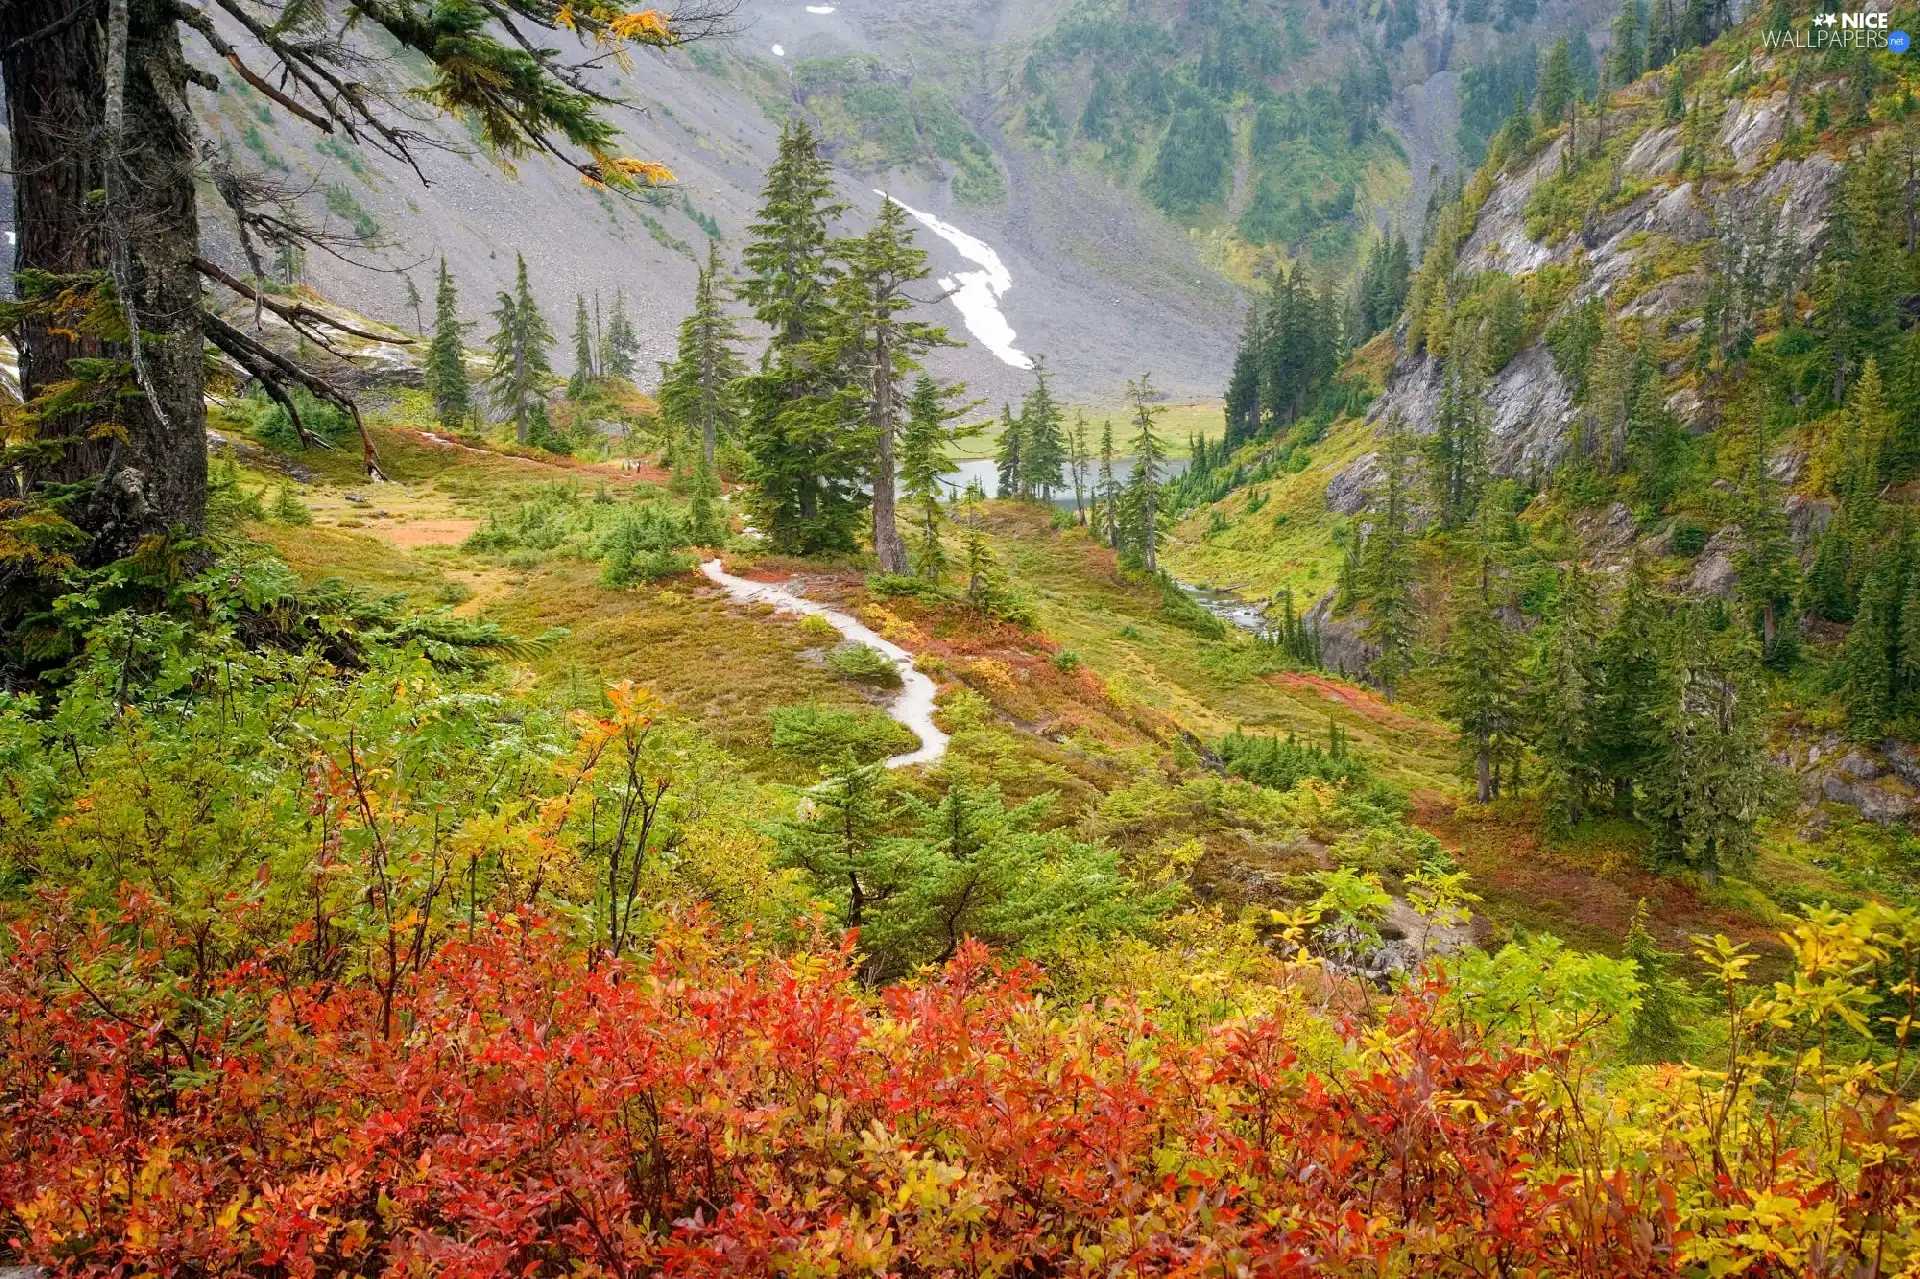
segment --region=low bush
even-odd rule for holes
[[[835,649],[825,658],[828,669],[845,678],[881,687],[891,688],[900,686],[902,678],[896,663],[882,652],[866,644],[851,643]]]
[[[911,730],[877,710],[838,710],[807,704],[774,709],[768,713],[774,749],[801,762],[831,764],[849,759],[858,764],[871,763],[915,750],[920,740]]]

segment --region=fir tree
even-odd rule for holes
[[[1428,473],[1441,523],[1450,529],[1466,526],[1477,510],[1490,470],[1488,455],[1489,439],[1479,378],[1472,373],[1468,356],[1457,348],[1448,359],[1434,434],[1428,440]]]
[[[710,248],[708,263],[697,272],[694,307],[681,323],[675,360],[662,366],[659,400],[666,423],[677,431],[695,433],[700,441],[701,466],[716,468],[718,443],[738,432],[741,419],[739,383],[746,370],[736,350],[740,338],[736,324],[724,308],[724,286],[717,249]],[[623,299],[617,294],[608,338],[630,329],[625,317]]]
[[[455,430],[464,428],[471,413],[472,401],[464,354],[465,325],[459,319],[456,287],[443,256],[440,266],[436,296],[436,319],[427,359],[427,382],[433,398],[437,420],[444,429]]]
[[[1471,548],[1469,570],[1454,590],[1441,676],[1445,689],[1444,710],[1459,731],[1462,748],[1475,783],[1477,803],[1488,803],[1499,794],[1499,762],[1514,744],[1518,722],[1519,692],[1515,676],[1516,639],[1500,615],[1507,594],[1498,576],[1488,521],[1484,515],[1476,526],[1475,545]]]
[[[1715,628],[1705,616],[1682,616],[1671,629],[1671,654],[1659,686],[1663,693],[1655,719],[1661,737],[1654,767],[1648,770],[1648,808],[1656,834],[1656,850],[1665,860],[1698,872],[1709,885],[1716,882],[1721,869],[1743,867],[1751,858],[1766,787],[1765,739],[1762,724],[1764,693],[1755,675],[1757,652],[1750,633],[1742,627]]]
[[[1568,826],[1579,823],[1602,780],[1593,738],[1595,711],[1595,656],[1600,639],[1601,621],[1597,593],[1592,579],[1576,560],[1563,574],[1550,619],[1538,632],[1530,689],[1533,745],[1544,772],[1542,787],[1550,818],[1555,825]]]
[[[963,408],[949,408],[947,402],[962,393],[962,387],[942,388],[932,377],[922,372],[916,379],[907,408],[907,421],[902,433],[900,453],[900,482],[902,495],[918,511],[918,541],[913,554],[915,571],[936,582],[943,578],[946,561],[940,537],[945,476],[951,468],[947,450],[948,444],[973,432],[951,427],[947,424],[967,411]]]
[[[852,550],[867,500],[860,483],[871,467],[872,442],[858,394],[834,354],[832,290],[843,269],[833,257],[832,223],[846,208],[833,200],[832,172],[807,121],[798,118],[783,127],[777,157],[769,172],[757,220],[751,226],[740,293],[771,333],[757,374],[746,379],[741,437],[748,458],[755,513],[772,547],[799,554]]]
[[[1679,67],[1675,67],[1667,76],[1667,95],[1663,104],[1662,117],[1665,122],[1672,123],[1682,120],[1686,113],[1683,78]]]
[[[1849,736],[1855,741],[1870,742],[1881,738],[1895,713],[1900,682],[1904,621],[1901,608],[1908,593],[1913,537],[1905,531],[1879,550],[1862,584],[1856,617],[1841,647],[1839,663]]]
[[[917,357],[938,346],[952,345],[944,328],[903,317],[916,303],[906,290],[929,274],[925,252],[916,247],[904,207],[886,199],[867,234],[846,244],[841,254],[848,267],[833,291],[839,313],[834,353],[861,395],[874,451],[868,471],[871,500],[873,550],[883,572],[905,574],[909,568],[907,551],[898,531],[896,508],[896,448],[902,424],[901,380],[918,366]]]
[[[402,272],[402,279],[405,286],[405,294],[404,303],[415,317],[415,335],[424,335],[423,300],[410,273]]]
[[[1642,21],[1638,0],[1622,0],[1621,11],[1612,24],[1612,47],[1610,62],[1614,81],[1623,86],[1630,85],[1639,78],[1644,69],[1641,37]]]
[[[1063,468],[1069,451],[1062,429],[1062,410],[1052,396],[1046,373],[1044,357],[1034,356],[1035,384],[1025,398],[1020,416],[1022,488],[1043,502],[1051,502],[1053,490],[1064,484]]]
[[[1114,446],[1111,420],[1103,421],[1097,495],[1100,511],[1101,533],[1108,544],[1117,552],[1121,545],[1121,537],[1118,506],[1120,489],[1114,473]]]
[[[1257,301],[1248,306],[1243,334],[1236,355],[1225,396],[1226,432],[1229,446],[1234,447],[1255,437],[1262,427],[1261,393],[1263,336],[1261,307]]]
[[[1011,407],[1003,404],[1001,419],[1001,433],[996,460],[997,484],[996,497],[1003,499],[1019,499],[1029,495],[1027,490],[1023,423],[1012,414]]]
[[[1154,402],[1157,397],[1148,373],[1128,382],[1127,393],[1135,414],[1134,423],[1139,429],[1134,446],[1134,466],[1128,482],[1129,495],[1137,523],[1134,531],[1133,548],[1149,573],[1158,573],[1157,555],[1160,533],[1162,474],[1165,458],[1164,447],[1157,435],[1155,424],[1157,412]]]
[[[693,484],[689,506],[688,537],[692,544],[704,546],[720,546],[726,541],[730,531],[716,503],[721,493],[718,477],[703,455],[699,462]]]
[[[1578,93],[1573,68],[1569,41],[1562,36],[1543,58],[1535,97],[1543,128],[1550,129],[1563,122]]]
[[[1389,422],[1381,450],[1384,477],[1373,522],[1364,539],[1364,585],[1370,599],[1365,635],[1378,651],[1371,673],[1391,703],[1401,680],[1412,669],[1412,653],[1417,627],[1415,536],[1412,507],[1413,499],[1415,444],[1397,413]]]
[[[516,437],[521,443],[549,443],[544,388],[551,375],[549,352],[555,340],[531,293],[524,257],[517,255],[516,285],[512,293],[501,292],[493,316],[497,329],[491,341],[493,368],[488,380],[495,407],[514,422]]]
[[[608,321],[601,338],[598,363],[602,375],[610,379],[631,382],[637,373],[636,357],[639,349],[638,339],[627,312],[623,289],[616,289]]]
[[[567,385],[567,394],[570,399],[578,400],[584,398],[591,388],[595,377],[593,333],[584,296],[576,293],[576,312],[573,335],[574,366]]]
[[[1763,411],[1753,411],[1750,438],[1751,455],[1741,469],[1735,495],[1743,537],[1735,561],[1738,598],[1747,607],[1761,641],[1763,659],[1771,663],[1788,660],[1798,638],[1791,627],[1790,610],[1798,584],[1798,561],[1787,527],[1783,494],[1768,465],[1768,452]]]
[[[1680,1060],[1684,1047],[1683,1015],[1686,1001],[1684,989],[1668,976],[1670,956],[1659,950],[1646,926],[1647,904],[1643,899],[1637,905],[1622,951],[1623,957],[1633,961],[1641,988],[1622,1052],[1631,1061],[1646,1063]]]
[[[1660,707],[1662,664],[1658,641],[1659,619],[1648,566],[1636,556],[1628,572],[1628,580],[1597,654],[1598,687],[1594,698],[1593,743],[1596,763],[1613,788],[1615,811],[1625,816],[1632,812],[1635,784],[1653,764],[1661,750]]]
[[[1075,422],[1069,437],[1070,456],[1069,463],[1075,502],[1076,522],[1084,527],[1088,522],[1085,501],[1088,472],[1091,462],[1088,443],[1086,418],[1083,411],[1076,411]]]

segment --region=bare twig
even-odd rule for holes
[[[301,368],[291,360],[235,327],[213,312],[205,311],[202,316],[204,333],[213,344],[238,360],[247,359],[250,369],[259,364],[265,364],[274,375],[303,386],[316,397],[331,403],[348,413],[354,422],[361,438],[366,472],[372,479],[386,479],[378,464],[377,453],[355,401],[347,394],[324,379]]]
[[[216,264],[197,256],[192,262],[196,271],[276,314],[298,329],[307,323],[318,323],[347,334],[373,341],[396,345],[412,345],[417,340],[409,337],[389,337],[357,328],[303,303],[280,301],[240,279]]]

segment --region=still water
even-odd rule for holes
[[[942,479],[953,496],[962,495],[969,484],[977,480],[983,492],[990,498],[996,496],[998,481],[997,465],[992,458],[960,460]],[[1071,468],[1062,468],[1068,482],[1063,488],[1054,490],[1052,505],[1071,510],[1074,504]],[[1115,480],[1124,484],[1131,477],[1134,467],[1134,458],[1114,458],[1112,468]],[[1179,458],[1162,461],[1162,479],[1170,479],[1182,474],[1188,469],[1189,459]],[[1097,461],[1084,471],[1082,478],[1083,497],[1089,497],[1098,479],[1099,469]]]

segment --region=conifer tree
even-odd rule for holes
[[[404,303],[413,314],[415,321],[415,335],[424,336],[423,300],[410,273],[402,272],[402,279],[405,286],[405,294]]]
[[[1623,948],[1623,957],[1634,962],[1640,990],[1623,1050],[1629,1060],[1645,1063],[1679,1060],[1684,1046],[1683,1012],[1686,999],[1684,991],[1668,974],[1670,956],[1659,950],[1646,926],[1647,904],[1643,899],[1637,905]]]
[[[1255,437],[1263,426],[1261,401],[1262,309],[1257,299],[1248,306],[1243,333],[1236,354],[1225,396],[1226,432],[1229,446],[1234,447]]]
[[[865,924],[869,903],[884,900],[900,889],[899,867],[891,843],[881,835],[893,810],[888,775],[883,765],[856,766],[849,757],[834,765],[839,770],[809,792],[812,805],[807,818],[783,824],[775,833],[776,866],[802,868],[825,890],[835,894],[835,904],[845,928],[856,930]]]
[[[1010,406],[1003,404],[1000,441],[996,458],[997,486],[996,497],[1003,499],[1017,499],[1030,496],[1026,486],[1027,468],[1025,463],[1024,432],[1023,422],[1013,415]]]
[[[1070,458],[1069,464],[1075,501],[1076,522],[1084,527],[1088,522],[1085,500],[1090,462],[1086,419],[1083,411],[1076,411],[1074,424],[1069,437]]]
[[[1762,722],[1765,695],[1756,677],[1757,648],[1745,627],[1715,628],[1701,606],[1694,606],[1670,628],[1670,656],[1660,679],[1661,696],[1655,719],[1661,738],[1653,767],[1647,771],[1649,815],[1655,830],[1657,853],[1668,861],[1700,873],[1708,884],[1715,883],[1722,868],[1738,868],[1750,861],[1766,789],[1765,737]]]
[[[456,287],[443,256],[440,266],[436,296],[436,319],[427,359],[427,381],[434,400],[436,417],[443,429],[456,430],[465,426],[471,412],[472,400],[464,354],[465,325],[459,319]]]
[[[544,388],[551,375],[549,352],[555,340],[533,297],[523,256],[517,255],[516,285],[512,293],[501,292],[493,317],[497,327],[490,346],[494,366],[488,380],[495,407],[513,421],[518,442],[549,444]]]
[[[1544,771],[1542,787],[1551,822],[1562,827],[1579,823],[1602,780],[1593,738],[1595,711],[1595,657],[1601,633],[1599,602],[1593,580],[1575,560],[1562,576],[1550,619],[1538,631],[1530,688],[1533,745]]]
[[[693,310],[681,322],[675,360],[663,366],[659,394],[662,413],[670,427],[699,436],[701,465],[715,469],[718,443],[736,434],[741,422],[740,381],[746,370],[736,350],[740,338],[735,322],[725,309],[718,248],[710,247],[708,263],[697,272]],[[623,331],[632,339],[621,296],[616,295],[613,319],[609,327],[609,338]]]
[[[573,339],[574,368],[569,378],[567,389],[568,398],[576,400],[584,398],[591,388],[595,375],[593,334],[584,296],[577,293]]]
[[[1133,547],[1148,573],[1158,573],[1157,554],[1160,535],[1162,480],[1165,452],[1155,428],[1155,393],[1149,373],[1128,382],[1127,393],[1135,414],[1134,423],[1139,428],[1134,445],[1134,467],[1127,484],[1136,521]]]
[[[1111,420],[1103,420],[1097,498],[1100,509],[1101,531],[1105,540],[1117,553],[1121,546],[1121,535],[1118,509],[1120,488],[1114,473],[1114,446]]]
[[[1788,532],[1783,497],[1769,467],[1764,411],[1753,410],[1750,434],[1751,456],[1745,460],[1736,489],[1737,510],[1743,536],[1735,561],[1738,598],[1747,608],[1760,637],[1763,661],[1788,661],[1797,641],[1789,615],[1798,584],[1798,559]]]
[[[1843,643],[1839,659],[1849,738],[1866,743],[1880,738],[1894,710],[1895,682],[1898,668],[1905,548],[1898,540],[1878,552],[1862,584],[1856,617]]]
[[[600,342],[598,366],[602,376],[612,379],[631,382],[637,373],[636,357],[639,349],[638,338],[627,312],[623,289],[616,289],[611,311]]]
[[[1371,672],[1391,703],[1400,682],[1412,668],[1412,654],[1417,625],[1417,609],[1414,593],[1417,581],[1412,508],[1416,446],[1398,413],[1390,419],[1380,453],[1385,474],[1376,512],[1365,538],[1363,580],[1370,601],[1365,634],[1378,651]]]
[[[934,347],[952,345],[943,327],[903,318],[916,303],[906,290],[929,274],[925,252],[916,247],[903,205],[886,199],[867,234],[846,244],[841,253],[847,268],[834,290],[838,313],[836,358],[849,372],[861,398],[874,453],[868,470],[872,518],[872,548],[883,572],[904,574],[910,569],[907,551],[899,532],[896,513],[897,448],[905,399],[899,382],[919,366],[917,357]]]
[[[1488,454],[1489,438],[1479,378],[1474,374],[1469,353],[1456,348],[1448,358],[1434,434],[1428,440],[1428,475],[1442,526],[1453,529],[1465,526],[1477,511],[1490,471]]]
[[[1445,688],[1444,711],[1458,729],[1462,748],[1475,783],[1477,803],[1488,803],[1499,794],[1499,763],[1515,745],[1519,716],[1519,691],[1516,676],[1516,639],[1500,615],[1508,594],[1495,562],[1495,552],[1488,519],[1483,515],[1476,524],[1468,571],[1456,585],[1450,611],[1450,628],[1440,674]]]
[[[721,492],[718,476],[703,455],[699,461],[693,484],[689,506],[688,535],[692,544],[703,546],[719,546],[725,542],[730,531],[716,504]]]
[[[1593,741],[1597,763],[1614,790],[1614,810],[1623,816],[1632,813],[1635,783],[1653,764],[1661,750],[1660,697],[1662,662],[1658,641],[1659,617],[1648,566],[1637,555],[1628,571],[1628,580],[1597,654],[1599,682],[1594,702]]]
[[[1671,123],[1681,121],[1687,112],[1684,97],[1683,77],[1679,67],[1675,67],[1667,76],[1668,92],[1663,104],[1662,117],[1665,122]]]
[[[1052,396],[1046,373],[1044,357],[1036,355],[1034,361],[1035,384],[1025,398],[1020,416],[1022,488],[1043,502],[1051,502],[1053,490],[1064,484],[1063,467],[1067,459],[1068,449],[1062,427],[1063,412]]]
[[[1551,129],[1563,122],[1578,93],[1573,68],[1569,41],[1563,36],[1552,46],[1542,60],[1536,100],[1543,128]]]
[[[1623,86],[1630,85],[1639,78],[1644,69],[1641,36],[1642,23],[1638,0],[1622,0],[1621,11],[1612,23],[1612,46],[1610,61],[1614,81]]]
[[[860,483],[871,467],[873,444],[859,399],[834,351],[832,288],[842,272],[829,228],[846,207],[834,200],[831,170],[808,123],[802,117],[785,125],[746,250],[740,294],[771,333],[758,372],[745,380],[741,439],[748,457],[755,512],[772,547],[787,552],[851,551],[867,500]]]
[[[949,422],[967,412],[966,408],[949,408],[947,402],[962,393],[962,387],[942,387],[930,376],[922,372],[916,379],[908,404],[906,425],[902,433],[900,453],[900,481],[902,496],[918,510],[918,542],[912,555],[916,572],[937,582],[944,574],[946,560],[939,534],[943,513],[944,477],[951,469],[947,451],[948,444],[973,432],[948,426]]]

